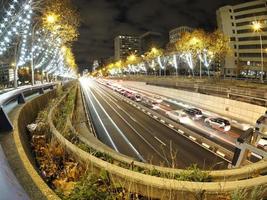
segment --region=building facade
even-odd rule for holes
[[[258,0],[256,1],[252,1],[236,5],[229,5],[219,8],[216,13],[217,15],[217,21],[218,27],[223,33],[229,37],[230,41],[230,46],[232,50],[226,57],[225,61],[224,72],[225,75],[234,76],[239,75],[240,73],[253,76],[258,77],[262,70],[262,58],[263,60],[263,69],[266,75],[267,67],[267,11],[266,0]],[[258,30],[255,29],[255,23],[259,24]]]
[[[141,54],[145,54],[143,53],[150,51],[153,47],[156,48],[163,48],[165,44],[164,38],[162,34],[157,32],[147,32],[140,36],[141,48]]]
[[[139,55],[140,53],[140,38],[136,36],[122,35],[118,36],[114,39],[114,57],[115,61],[126,59],[128,55],[134,54]]]
[[[180,26],[180,27],[173,29],[169,32],[169,43],[172,44],[176,43],[179,39],[183,33],[188,32],[192,32],[193,30],[193,28],[186,26]]]
[[[8,86],[11,85],[14,80],[14,70],[10,68],[8,64],[1,64],[0,67],[0,85],[4,86]]]

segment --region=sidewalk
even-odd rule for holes
[[[0,199],[3,200],[17,199],[22,200],[29,200],[29,198],[21,186],[18,182],[15,176],[11,170],[5,156],[2,148],[0,144],[0,192],[1,196]]]

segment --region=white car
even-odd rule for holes
[[[137,102],[141,102],[142,101],[142,97],[138,94],[134,94],[132,97],[132,101],[133,100]]]
[[[209,126],[216,129],[223,130],[225,132],[230,131],[231,127],[231,125],[229,121],[225,119],[218,117],[209,117],[211,118],[206,118],[204,122]]]
[[[264,137],[260,139],[257,145],[258,146],[262,148],[267,151],[267,137]]]
[[[180,123],[184,123],[188,122],[189,118],[188,117],[183,111],[179,110],[173,110],[175,111],[170,111],[166,112],[166,115],[171,119]]]
[[[160,107],[160,105],[156,102],[153,102],[151,103],[152,107],[153,110],[158,110]]]
[[[164,101],[160,98],[162,97],[154,96],[154,101],[158,103],[162,103]]]

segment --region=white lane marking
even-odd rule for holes
[[[171,128],[173,128],[175,127],[171,124],[169,124],[167,125]]]
[[[164,120],[160,120],[160,122],[165,123],[165,121]]]
[[[216,151],[217,154],[223,157],[225,157],[225,154],[219,151]]]
[[[203,146],[207,148],[211,148],[210,147],[208,144],[204,143],[202,143]]]
[[[106,95],[111,99],[116,102],[118,102],[118,100],[113,97],[113,96],[108,93],[105,93],[105,95]],[[104,93],[102,91],[96,88],[99,92]],[[98,85],[96,86],[100,88],[102,89],[104,88],[98,86]]]
[[[178,128],[178,132],[182,134],[184,134],[184,131],[183,131],[179,129]]]
[[[153,118],[158,119],[158,117],[154,115]]]
[[[144,162],[145,162],[145,160],[133,145],[123,133],[120,129],[112,119],[110,116],[105,110],[101,104],[97,99],[93,93],[94,92],[90,91],[92,95],[96,101],[99,105],[100,107],[112,123],[122,137],[126,142],[129,145],[139,158],[140,159]]]
[[[113,106],[103,98],[103,99],[117,114],[135,133],[149,146],[162,158],[168,163],[169,161],[165,158],[167,157],[162,156],[162,154],[154,148],[154,146],[149,143],[133,126],[127,121],[125,120],[123,116],[121,116],[121,114],[117,112],[117,110],[113,107],[115,106]],[[129,117],[133,120],[139,125],[143,128],[148,132],[151,132],[145,128],[147,127],[145,127],[141,124],[135,119],[127,112],[122,108],[121,110]],[[116,103],[113,104],[117,105]]]
[[[195,141],[196,141],[196,138],[190,135],[189,138]]]
[[[163,145],[166,146],[166,145],[163,141],[158,138],[159,137],[154,136],[155,139]]]
[[[133,121],[137,122],[137,120],[131,116],[129,114],[129,116]],[[121,110],[123,110],[122,108]]]
[[[97,111],[93,103],[87,90],[83,87],[84,92],[86,93],[87,99],[89,99],[90,102],[93,108],[93,109],[95,112],[99,121],[105,132],[108,137],[109,141],[110,139],[111,144],[115,150],[115,151],[119,152],[119,151],[111,137],[106,128]],[[89,103],[88,101],[87,103]]]

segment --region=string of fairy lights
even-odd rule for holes
[[[187,64],[189,69],[193,71],[195,63],[194,64],[195,61],[191,52],[183,52],[181,53],[173,53],[169,55],[158,56],[154,58],[149,61],[141,61],[140,63],[134,64],[129,64],[120,68],[113,67],[108,70],[110,74],[111,75],[115,75],[123,73],[147,73],[148,69],[149,68],[155,71],[157,66],[157,69],[162,70],[166,70],[166,67],[169,66],[174,67],[177,71],[178,69],[179,63],[184,62]],[[205,49],[203,51],[199,52],[198,53],[198,58],[200,62],[204,64],[204,66],[208,69],[213,61],[214,61],[214,54]]]
[[[74,73],[67,65],[65,58],[65,53],[62,49],[63,44],[61,39],[53,33],[38,27],[36,31],[34,30],[36,21],[33,17],[35,14],[35,5],[38,0],[16,0],[12,0],[6,7],[2,13],[2,18],[0,18],[0,59],[6,59],[9,52],[16,52],[12,54],[15,61],[15,67],[19,68],[22,67],[29,66],[31,62],[34,64],[34,69],[41,69],[45,72],[55,75],[62,75],[68,73],[72,74],[70,76],[74,75]]]

